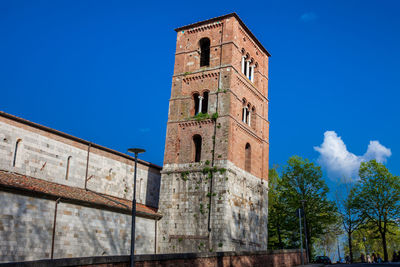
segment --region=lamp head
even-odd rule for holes
[[[132,148],[128,149],[128,152],[136,154],[139,154],[145,152],[145,149],[137,148]]]

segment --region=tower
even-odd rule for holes
[[[174,70],[169,108],[164,160],[161,183],[159,210],[163,217],[158,224],[158,253],[247,250],[266,250],[267,244],[269,123],[268,118],[268,60],[270,55],[237,15],[233,13],[204,21],[177,28],[177,38]]]

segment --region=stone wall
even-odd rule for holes
[[[216,161],[216,167],[212,168],[204,162],[169,166],[165,165],[163,169],[160,204],[160,212],[164,215],[159,224],[158,239],[158,252],[163,253],[221,251],[258,250],[267,250],[267,241],[268,185],[266,181],[256,177],[236,167],[228,161]],[[213,183],[211,190],[211,182],[210,175],[212,175]]]
[[[75,187],[84,188],[85,182],[89,142],[84,141],[80,142],[70,138],[61,136],[53,132],[28,125],[6,117],[0,112],[0,170],[5,170],[57,183]],[[87,188],[97,192],[128,199],[132,199],[134,162],[132,158],[119,155],[123,153],[112,153],[96,144],[90,148],[88,170],[88,179]],[[145,205],[154,207],[158,206],[160,179],[160,167],[141,161],[138,163],[137,186],[137,201]],[[18,147],[15,155],[17,140]],[[13,165],[15,156],[15,167]]]
[[[129,254],[130,248],[131,216],[124,214],[67,203],[59,202],[57,210],[57,217],[55,233],[54,258],[83,257],[90,255],[124,255]],[[0,262],[32,260],[50,258],[55,206],[55,201],[0,191],[0,205],[1,209],[0,220]],[[144,218],[136,217],[136,254],[155,254],[155,228],[157,221]]]
[[[86,171],[88,179],[87,189],[103,195],[113,196],[128,202],[132,201],[133,187],[134,161],[132,157],[31,122],[0,112],[0,170],[20,175],[24,175],[23,179],[31,181],[36,178],[60,185],[65,185],[62,199],[58,205],[57,222],[55,231],[54,258],[111,255],[121,255],[129,253],[130,245],[131,217],[129,211],[91,205],[90,201],[83,204],[67,202],[69,188],[80,188],[84,194]],[[28,182],[22,181],[22,189],[10,191],[5,183],[0,188],[0,261],[18,261],[50,258],[55,204],[55,198],[48,193],[48,188],[40,188],[41,196],[33,192]],[[148,207],[158,208],[160,180],[160,167],[144,161],[139,161],[137,180],[137,201]],[[136,220],[136,252],[142,254],[155,253],[156,231],[157,218],[140,215]]]

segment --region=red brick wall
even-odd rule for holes
[[[161,266],[168,267],[186,267],[190,266],[203,267],[260,267],[264,266],[273,267],[291,267],[301,265],[300,251],[292,250],[283,250],[285,251],[264,252],[252,254],[248,252],[243,255],[235,255],[235,252],[220,253],[220,255],[208,256],[191,254],[176,254],[176,258],[174,258],[174,254],[152,255],[153,259],[142,260],[140,255],[135,264],[136,267],[157,267]],[[122,267],[129,266],[129,262],[121,263],[122,262],[114,263],[109,263],[111,262],[103,264],[96,264],[96,266],[109,267]],[[168,259],[157,260],[158,255],[161,259],[164,256],[169,256]],[[83,265],[88,267],[94,265]]]
[[[216,136],[215,159],[228,159],[240,168],[244,169],[245,144],[250,142],[252,151],[251,173],[256,176],[268,180],[268,153],[269,145],[268,98],[268,57],[264,52],[241,26],[237,19],[231,15],[218,22],[206,23],[199,28],[189,29],[177,33],[175,64],[171,93],[166,142],[164,164],[183,163],[193,163],[193,155],[188,149],[192,150],[194,146],[191,146],[193,134],[200,134],[206,147],[202,151],[202,160],[211,159],[213,151],[210,147],[215,129]],[[182,127],[182,122],[190,121],[194,113],[194,102],[192,97],[194,93],[201,93],[209,90],[209,106],[208,113],[211,115],[217,111],[219,116],[216,123],[220,125],[216,129],[213,121],[207,125],[194,124]],[[253,83],[241,73],[241,62],[243,51],[250,56],[257,65],[255,70]],[[210,38],[210,66],[200,68],[199,40],[205,37]],[[242,122],[242,101],[244,97],[256,110],[256,116],[252,116],[252,127]]]
[[[193,266],[200,267],[257,267],[261,266],[276,267],[291,267],[301,265],[301,254],[300,250],[277,250],[275,251],[241,252],[199,253],[173,254],[139,255],[136,255],[135,265],[138,267],[156,267],[160,266],[169,267],[189,267]],[[129,266],[130,256],[100,256],[96,257],[72,258],[49,260],[43,260],[18,263],[6,263],[5,266],[40,266],[45,267],[72,266],[91,267],[95,266],[106,267],[125,267]]]

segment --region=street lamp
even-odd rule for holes
[[[135,228],[136,208],[136,186],[137,166],[137,155],[146,151],[144,149],[136,148],[131,148],[127,151],[130,153],[134,153],[135,157],[134,179],[134,189],[133,194],[132,209],[132,213],[131,234],[131,241],[130,262],[130,266],[133,267],[135,266],[134,256],[135,236]]]
[[[307,200],[303,199],[299,201],[303,204],[302,205],[304,214],[304,224],[305,240],[306,250],[307,258],[307,262],[309,262],[309,257],[308,244],[307,231],[306,222],[305,209],[304,204],[306,201]]]
[[[367,240],[365,236],[363,236],[362,240],[363,240],[365,252],[366,256],[368,253],[366,244],[366,240]]]
[[[337,243],[338,253],[339,263],[341,263],[340,249],[339,240],[339,234],[337,237]]]

